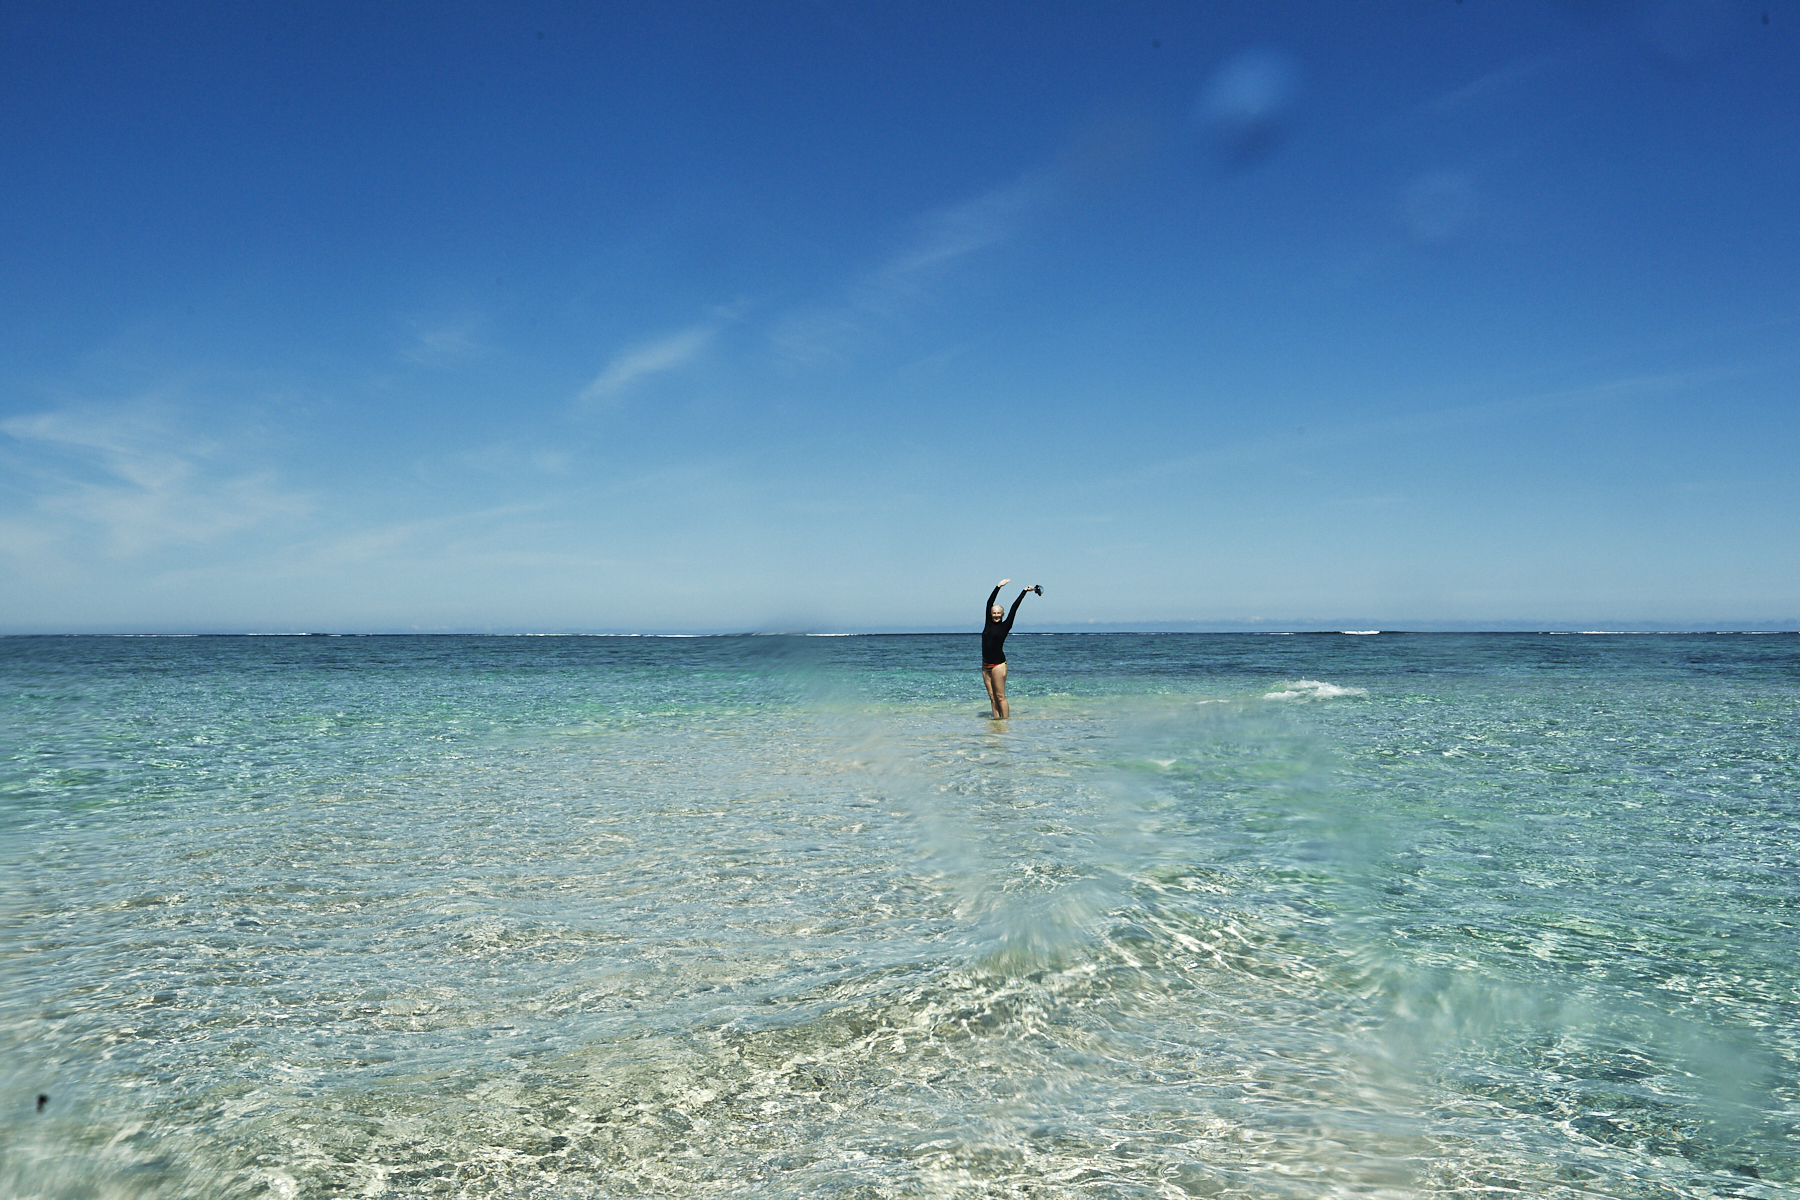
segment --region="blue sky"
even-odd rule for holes
[[[1765,626],[1800,619],[1800,420],[1800,9],[1731,0],[1497,2],[1374,4],[9,5],[0,10],[0,213],[0,631],[727,630],[969,627],[995,578],[1044,583],[1036,624],[1229,627]]]

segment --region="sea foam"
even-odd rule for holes
[[[1280,684],[1278,689],[1265,694],[1264,699],[1283,700],[1301,700],[1326,699],[1345,696],[1368,696],[1368,689],[1342,686],[1323,681],[1302,679]]]

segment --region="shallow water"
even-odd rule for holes
[[[0,973],[0,1194],[8,1196],[1744,1196],[1800,1196],[1800,850],[1800,637],[1441,635],[1013,635],[1012,721],[987,721],[974,638],[0,638]]]

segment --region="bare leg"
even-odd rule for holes
[[[1006,664],[1002,663],[991,667],[983,666],[983,677],[989,694],[993,719],[1007,719],[1009,715],[1009,707],[1005,694]]]

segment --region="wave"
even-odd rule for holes
[[[1265,694],[1263,698],[1276,700],[1325,699],[1344,696],[1368,696],[1368,689],[1342,686],[1322,681],[1301,679],[1280,684],[1278,689]]]

